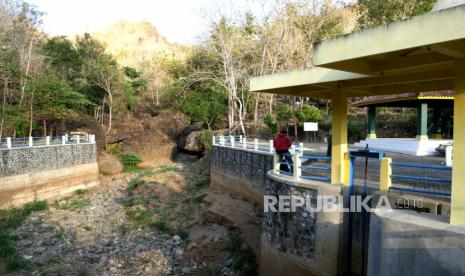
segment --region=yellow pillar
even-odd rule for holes
[[[347,94],[343,89],[339,89],[334,92],[332,99],[332,148],[331,181],[332,184],[341,184],[348,185],[349,173],[349,163],[345,156],[348,151],[347,140]]]
[[[391,185],[391,181],[392,167],[391,168],[392,159],[387,157],[381,159],[380,170],[380,191],[383,192],[389,192],[389,189]]]
[[[465,128],[462,126],[465,119],[465,60],[462,60],[456,63],[454,80],[455,86],[454,109],[454,121],[453,126],[454,130],[453,137],[454,144],[453,151],[452,190],[451,191],[451,211],[450,224],[465,224],[465,143]]]

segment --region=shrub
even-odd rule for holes
[[[126,153],[121,153],[120,155],[120,159],[123,165],[125,171],[128,171],[134,168],[137,168],[137,165],[141,163],[142,161],[141,157],[135,153],[128,152]]]
[[[299,122],[303,123],[304,122],[321,122],[323,118],[321,111],[317,108],[315,106],[305,105],[301,110],[297,110],[296,109],[295,114]]]
[[[206,151],[212,150],[211,149],[213,136],[211,131],[207,130],[204,130],[199,136],[200,141],[204,146]]]
[[[287,104],[279,104],[276,109],[276,119],[280,122],[286,122],[294,118],[294,115],[292,111]]]
[[[266,115],[264,119],[263,118],[264,123],[268,126],[272,133],[276,133],[278,130],[278,126],[274,117],[269,114],[267,115]]]
[[[5,210],[0,210],[0,230],[4,230],[12,228],[18,228],[30,214],[35,211],[44,211],[48,209],[48,203],[45,201],[35,201],[30,203],[26,204],[21,208],[13,208]]]
[[[252,249],[249,247],[244,248],[244,239],[239,232],[233,232],[230,236],[230,242],[226,245],[225,250],[229,252],[234,262],[233,269],[241,275],[247,276],[252,275],[257,275],[257,270],[258,266],[255,254],[254,254]]]
[[[7,270],[10,271],[26,268],[27,264],[21,256],[16,252],[16,243],[19,239],[18,236],[10,234],[5,230],[18,228],[32,212],[39,211],[44,211],[48,209],[48,203],[45,201],[36,201],[24,205],[22,208],[13,208],[6,210],[0,210],[0,263],[5,264]]]
[[[135,189],[141,185],[142,185],[146,182],[145,181],[141,179],[141,176],[137,176],[135,177],[134,177],[129,181],[127,191],[129,196],[132,196]]]
[[[112,146],[108,147],[105,151],[107,153],[113,155],[120,155],[121,153],[121,151],[118,146]]]

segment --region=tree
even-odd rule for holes
[[[89,83],[98,87],[105,91],[108,97],[108,124],[106,134],[110,132],[112,125],[112,114],[114,97],[118,87],[121,87],[121,73],[118,67],[118,65],[114,57],[106,53],[103,46],[98,42],[92,38],[89,34],[85,34],[82,38],[77,38],[78,52],[83,63],[81,73]]]
[[[31,137],[33,127],[34,118],[44,121],[44,133],[46,136],[46,121],[52,119],[62,120],[70,117],[72,111],[82,111],[87,106],[92,104],[85,96],[78,92],[74,91],[70,85],[65,81],[59,79],[52,75],[48,75],[41,78],[32,80],[28,93],[30,97],[29,128],[29,134]]]
[[[77,77],[79,77],[80,69],[82,62],[80,58],[79,53],[70,40],[63,36],[57,36],[59,37],[54,37],[47,40],[43,47],[44,53],[46,57],[46,61],[51,65],[54,70],[54,72],[62,78],[67,80],[72,81]]]
[[[321,111],[317,108],[313,106],[306,105],[300,110],[296,110],[295,112],[295,116],[300,123],[309,122],[321,122],[323,118]]]
[[[357,27],[361,29],[370,28],[400,20],[403,20],[413,16],[420,15],[429,12],[433,7],[437,0],[386,0],[382,1],[370,0],[358,0],[357,6],[357,12],[359,16],[357,22]]]
[[[206,87],[204,91],[196,91],[186,98],[182,105],[181,110],[185,113],[190,117],[192,121],[197,122],[201,122],[207,125],[208,129],[211,130],[212,125],[216,123],[227,114],[227,98],[224,93],[213,86],[209,87]]]

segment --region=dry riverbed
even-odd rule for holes
[[[194,164],[177,163],[170,166],[110,176],[102,176],[100,186],[91,190],[79,190],[72,196],[49,203],[40,202],[28,205],[21,209],[1,211],[0,218],[0,274],[21,275],[256,275],[256,257],[259,249],[260,213],[255,205],[242,199],[210,190],[208,178],[201,173],[201,167]]]

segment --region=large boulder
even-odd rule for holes
[[[204,142],[205,141],[202,141],[201,137],[205,130],[204,130],[200,128],[201,130],[192,131],[187,135],[183,141],[184,141],[181,147],[186,151],[189,152],[197,154],[203,154],[207,148]],[[213,136],[224,135],[225,131],[223,130],[215,130],[211,132]]]
[[[143,132],[138,133],[125,140],[120,143],[120,149],[124,152],[132,152],[137,154],[142,158],[143,162],[138,166],[143,167],[151,167],[171,164],[177,152],[177,145],[174,141],[173,138],[160,129],[150,129]]]
[[[201,136],[203,132],[204,131],[192,131],[186,138],[185,144],[183,148],[187,151],[189,152],[196,153],[201,153],[205,151],[205,146],[203,142],[201,140]]]
[[[154,117],[147,113],[138,114],[136,118],[132,115],[129,115],[113,120],[113,126],[109,134],[107,139],[108,144],[119,143],[128,139],[135,135],[145,132],[146,130],[157,129],[166,134],[174,140],[177,141],[179,137],[183,135],[183,131],[188,125],[188,120],[184,115],[175,113],[161,112],[160,114]]]
[[[117,157],[105,153],[101,153],[98,159],[99,171],[104,174],[117,174],[122,172],[123,170],[123,166]]]
[[[118,121],[114,120],[113,126],[107,138],[108,145],[109,144],[118,143],[127,139],[131,137],[131,135],[145,131],[146,129],[143,124],[135,120],[122,121]]]
[[[198,123],[195,123],[188,125],[184,128],[182,132],[179,136],[177,140],[177,142],[180,148],[185,148],[188,136],[193,132],[200,131],[203,129],[202,126],[202,124]]]
[[[146,129],[156,129],[161,131],[170,136],[173,140],[177,140],[179,136],[183,134],[184,129],[189,125],[187,118],[182,114],[175,113],[161,112],[158,116],[152,117],[147,114],[141,115],[141,119],[142,123]]]

